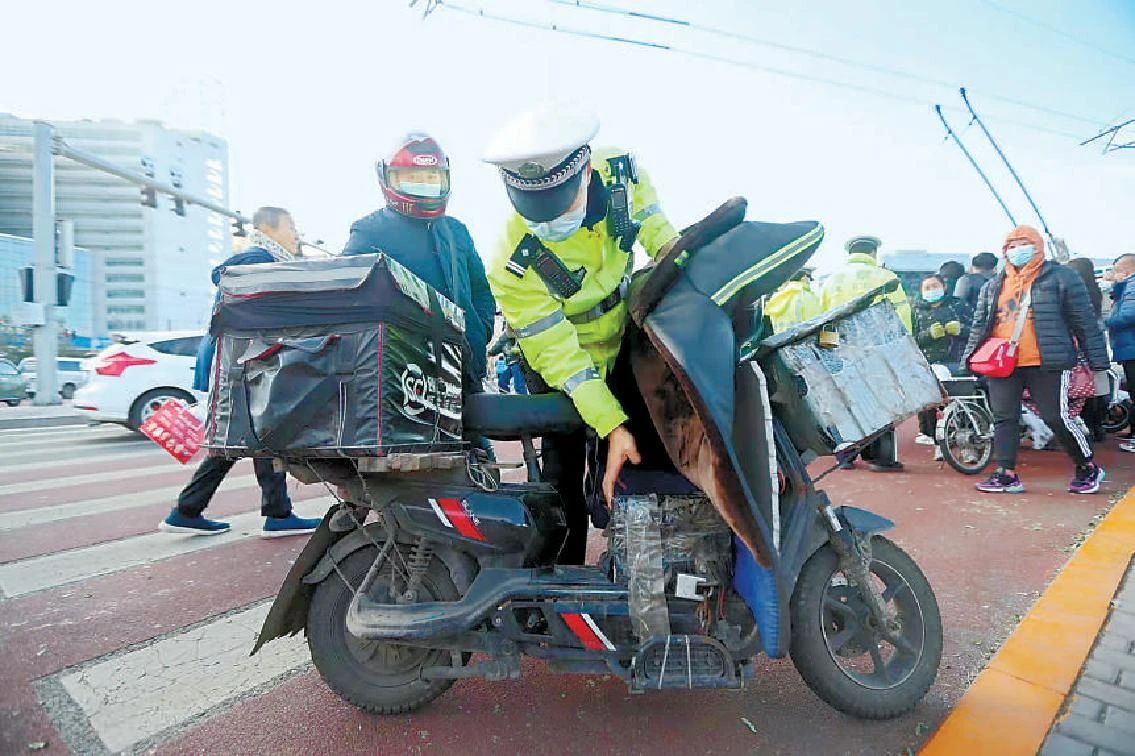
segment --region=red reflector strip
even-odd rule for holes
[[[588,621],[590,618],[579,613],[562,613],[561,616],[568,627],[577,637],[587,650],[613,650],[614,646],[598,629],[593,623]]]
[[[452,525],[462,536],[481,541],[486,541],[486,538],[465,508],[460,500],[452,498],[437,498],[437,502]]]

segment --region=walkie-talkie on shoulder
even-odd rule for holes
[[[633,206],[628,183],[637,183],[638,179],[637,170],[631,155],[624,154],[607,159],[611,173],[611,180],[608,186],[608,196],[607,227],[610,236],[619,240],[620,249],[627,252],[631,251],[641,225],[632,220]]]

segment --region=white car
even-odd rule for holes
[[[170,398],[182,399],[188,405],[196,404],[198,396],[192,389],[197,349],[204,334],[197,332],[150,332],[121,334],[116,337],[116,342],[90,361],[90,380],[74,394],[73,408],[93,421],[126,425],[135,430]]]
[[[84,385],[89,378],[89,371],[84,364],[85,360],[78,358],[58,357],[57,362],[57,383],[60,395],[63,399],[72,399],[76,390]],[[35,358],[28,357],[22,360],[17,368],[27,381],[27,395],[33,399],[37,389],[37,363]]]

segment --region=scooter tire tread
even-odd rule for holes
[[[423,686],[417,695],[406,698],[394,698],[396,689],[391,689],[393,701],[380,701],[373,690],[367,695],[363,695],[351,686],[344,684],[331,672],[340,661],[335,659],[333,653],[321,646],[321,641],[313,641],[313,623],[320,622],[320,615],[328,615],[328,604],[335,608],[341,598],[328,592],[341,589],[342,579],[333,572],[327,579],[317,585],[309,610],[306,634],[314,665],[329,688],[345,701],[371,714],[392,715],[412,712],[431,702],[450,688],[455,680],[434,680]],[[357,585],[364,577],[377,555],[377,549],[367,548],[350,554],[340,565],[341,572]],[[436,594],[434,598],[447,601],[458,600],[459,594],[444,566],[436,557],[427,574]]]
[[[936,679],[942,653],[943,637],[939,607],[928,581],[913,559],[889,539],[878,535],[872,538],[872,554],[899,571],[911,586],[920,604],[926,629],[925,664],[921,663],[914,672],[915,679],[907,680],[900,689],[872,691],[855,683],[840,670],[828,652],[820,623],[814,620],[819,611],[818,598],[838,566],[838,557],[830,546],[826,545],[810,557],[803,567],[791,600],[792,634],[790,654],[795,667],[810,689],[832,707],[851,716],[871,720],[893,719],[909,712],[922,700]]]

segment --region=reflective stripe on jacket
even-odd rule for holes
[[[892,280],[897,280],[896,274],[879,266],[872,255],[864,253],[853,253],[848,256],[847,264],[828,278],[824,284],[821,301],[824,310],[828,311]],[[905,292],[900,285],[896,290],[885,296],[893,302],[898,314],[908,331],[912,333],[912,312]]]
[[[588,214],[584,227],[564,241],[543,243],[571,272],[583,269],[582,289],[564,300],[552,293],[532,267],[519,278],[506,267],[518,244],[530,232],[519,214],[512,212],[488,274],[491,290],[529,365],[552,387],[569,394],[584,421],[604,437],[628,418],[604,381],[617,356],[628,316],[625,300],[596,318],[590,311],[619,289],[633,262],[631,255],[619,249],[618,239],[609,236],[604,212],[606,191],[593,180],[589,190]],[[630,185],[633,218],[642,225],[636,239],[651,257],[678,234],[660,210],[658,199],[648,175],[639,168],[639,181]],[[593,177],[596,173],[605,187],[611,176],[607,159],[627,153],[621,149],[595,149],[592,154]]]

